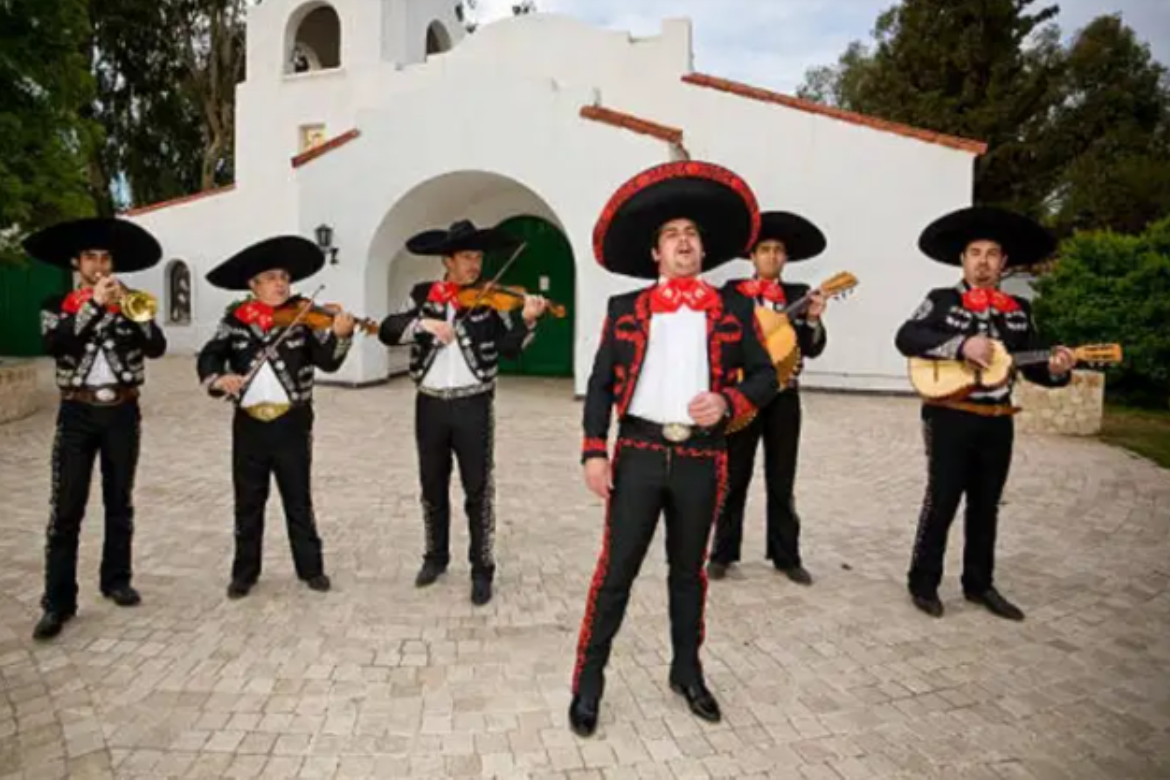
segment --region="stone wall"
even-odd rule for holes
[[[0,362],[0,424],[25,417],[33,413],[38,407],[40,398],[36,366],[33,361],[13,361],[5,360]]]
[[[1015,417],[1017,431],[1027,433],[1042,433],[1087,436],[1098,434],[1102,423],[1105,385],[1104,374],[1096,371],[1074,371],[1072,381],[1067,387],[1055,389],[1043,388],[1020,378],[1014,387],[1013,402],[1024,410]]]

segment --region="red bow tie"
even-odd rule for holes
[[[777,280],[763,279],[751,279],[743,282],[739,285],[739,289],[745,296],[755,299],[761,297],[770,302],[781,304],[786,304],[786,297],[782,286]]]
[[[72,314],[76,314],[82,307],[87,302],[92,299],[94,293],[93,288],[86,288],[75,289],[62,301],[62,309],[65,313]],[[107,311],[114,314],[119,313],[120,308],[117,304],[111,303],[106,305]]]
[[[990,290],[975,288],[966,291],[963,295],[963,307],[969,311],[976,312],[982,312],[990,308],[1001,314],[1019,310],[1019,306],[1013,297],[998,290]]]
[[[435,282],[430,289],[427,300],[434,303],[438,303],[442,305],[451,304],[459,309],[458,295],[462,287],[454,282],[446,281],[443,282]]]
[[[718,294],[712,286],[694,277],[682,279],[674,279],[655,287],[651,295],[651,312],[656,313],[672,313],[684,305],[695,311],[704,311],[718,306]]]
[[[249,300],[235,309],[234,316],[240,321],[248,325],[257,325],[262,331],[266,332],[272,328],[274,323],[274,308],[257,300]]]

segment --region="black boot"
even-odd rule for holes
[[[916,594],[912,592],[911,595],[913,603],[918,609],[931,616],[937,618],[942,617],[944,610],[943,604],[936,594],[924,595],[920,594]]]
[[[993,587],[978,595],[968,593],[964,595],[968,601],[981,604],[994,614],[1003,618],[1015,621],[1022,621],[1025,617],[1023,612],[1000,594]]]
[[[471,601],[477,606],[481,606],[488,603],[492,597],[492,580],[482,577],[477,577],[472,580]]]
[[[718,704],[714,697],[701,680],[685,685],[672,680],[670,684],[671,690],[685,698],[692,713],[705,720],[716,723],[721,721],[721,712]]]
[[[430,561],[425,561],[418,574],[415,581],[416,587],[425,587],[432,584],[445,572],[447,567]]]
[[[729,564],[727,564],[715,561],[709,561],[707,568],[708,575],[710,579],[721,580],[725,578],[729,568]]]
[[[782,568],[776,567],[792,581],[798,584],[805,585],[811,585],[813,580],[809,572],[800,564],[795,566]]]
[[[571,730],[579,736],[584,737],[589,737],[595,732],[599,718],[599,698],[578,695],[573,697],[569,710],[569,719]]]
[[[227,589],[227,595],[229,599],[236,600],[240,599],[248,595],[254,584],[240,580],[232,580]]]
[[[39,641],[50,639],[60,634],[64,625],[76,614],[76,610],[62,611],[46,610],[34,629],[33,638]]]
[[[331,582],[328,576],[323,573],[307,579],[307,584],[310,589],[320,592],[328,592],[331,588]]]
[[[103,595],[119,606],[126,607],[135,606],[141,603],[141,598],[139,593],[132,587],[128,585],[124,585],[115,587],[108,591],[104,591]]]

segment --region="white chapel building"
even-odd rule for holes
[[[207,285],[203,275],[229,255],[270,235],[292,233],[329,242],[331,258],[321,273],[297,286],[304,295],[324,284],[318,299],[377,320],[402,306],[413,283],[440,278],[441,261],[410,255],[403,246],[409,235],[468,217],[481,226],[500,225],[529,243],[503,280],[538,292],[567,307],[565,319],[546,318],[513,372],[572,377],[575,394],[584,393],[609,295],[644,284],[604,272],[593,256],[591,231],[612,192],[636,172],[663,162],[688,158],[719,163],[745,177],[763,208],[796,211],[817,223],[829,239],[823,256],[788,267],[785,278],[814,284],[840,270],[855,273],[861,283],[851,296],[829,306],[827,351],[804,370],[806,387],[906,391],[905,362],[893,347],[894,332],[931,286],[954,283],[958,272],[927,260],[915,247],[919,231],[940,213],[971,204],[974,161],[984,145],[833,109],[694,71],[690,21],[666,19],[656,35],[642,38],[590,26],[562,15],[534,14],[505,19],[466,34],[451,0],[266,0],[248,10],[246,80],[237,87],[234,185],[132,210],[124,216],[151,230],[163,244],[166,261],[125,281],[157,295],[172,354],[194,353],[211,337],[232,295]],[[405,371],[407,354],[360,333],[342,371],[321,379],[361,386]],[[751,273],[748,261],[735,261],[707,276],[714,283]],[[504,258],[488,258],[488,273]]]

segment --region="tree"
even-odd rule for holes
[[[1170,217],[1151,225],[1143,234],[1135,236],[1102,231],[1080,233],[1062,243],[1054,270],[1038,280],[1035,313],[1040,329],[1056,342],[1075,345],[1112,341],[1122,345],[1125,359],[1122,366],[1107,373],[1112,396],[1135,403],[1165,407],[1170,398]]]
[[[1152,60],[1149,50],[1117,16],[1101,16],[1078,34],[1066,55],[1060,89],[1061,99],[1055,108],[1042,145],[1058,175],[1052,196],[1055,225],[1066,235],[1076,229],[1109,228],[1135,234],[1159,217],[1170,214],[1170,90],[1166,68]]]
[[[477,0],[460,0],[455,7],[456,16],[468,33],[474,33],[479,25],[478,18],[478,5]],[[521,0],[511,6],[512,16],[521,16],[538,12],[536,0]]]
[[[19,241],[27,233],[57,221],[90,213],[92,206],[86,189],[85,161],[98,129],[78,112],[93,94],[85,47],[89,32],[84,0],[8,0],[0,3],[0,138],[0,258],[10,261],[20,257]]]

